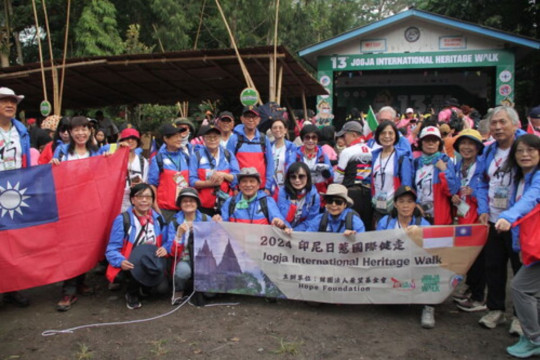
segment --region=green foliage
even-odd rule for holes
[[[139,40],[140,32],[140,24],[130,24],[126,33],[126,39],[124,43],[125,54],[140,54],[151,53],[154,47],[155,46],[149,47],[147,46]]]
[[[141,132],[154,131],[158,130],[161,125],[165,123],[170,122],[177,117],[177,110],[176,106],[165,106],[149,104],[143,104],[136,107],[134,111],[133,122],[136,128]]]
[[[92,0],[87,2],[75,27],[76,55],[83,56],[117,55],[123,52],[124,45],[118,31],[116,19],[116,10],[114,4],[108,0]]]

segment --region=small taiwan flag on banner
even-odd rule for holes
[[[483,246],[487,239],[487,231],[486,226],[482,225],[470,225],[466,226],[455,226],[455,246]]]
[[[121,149],[111,156],[98,156],[85,159],[62,162],[60,165],[42,165],[21,169],[0,172],[0,293],[19,290],[51,283],[74,277],[91,269],[103,255],[112,223],[120,210],[127,170],[128,149]]]
[[[430,227],[422,227],[423,235],[423,248],[429,249],[432,248],[454,247],[454,230],[453,226],[432,226]]]

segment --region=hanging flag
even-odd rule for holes
[[[152,137],[151,145],[150,150],[149,160],[151,159],[157,154],[158,150],[156,141],[154,137]]]
[[[19,290],[51,283],[74,277],[91,269],[103,256],[112,222],[120,210],[127,169],[128,149],[124,148],[109,156],[98,156],[85,159],[62,162],[60,165],[41,165],[28,168],[0,172],[0,275],[0,293]]]
[[[366,137],[368,136],[375,131],[378,125],[378,123],[374,112],[371,106],[370,105],[369,110],[366,119],[365,124],[366,122],[367,126],[365,125],[363,129],[364,134],[362,134]]]

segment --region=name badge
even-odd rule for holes
[[[495,189],[495,193],[493,201],[493,207],[500,209],[506,209],[508,206],[508,201],[509,193],[508,188],[498,187]]]

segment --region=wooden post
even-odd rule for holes
[[[54,114],[57,115],[59,103],[59,98],[58,75],[57,70],[54,59],[51,36],[46,5],[46,1],[42,0],[42,3],[45,23],[49,48],[51,67],[51,71],[53,86],[53,104]]]
[[[270,92],[270,97],[274,99],[274,101],[276,101],[277,95],[277,91],[278,91],[275,86],[278,81],[277,80],[277,53],[278,31],[279,9],[279,0],[276,0],[275,24],[274,31],[274,55],[272,60],[273,62],[273,67],[272,65],[273,72],[271,72],[271,73],[272,84],[274,84],[274,92]]]
[[[279,70],[278,81],[277,90],[276,101],[279,105],[281,102],[281,94],[282,86],[283,70],[283,66],[280,66]]]
[[[302,90],[302,100],[304,116],[304,121],[308,120],[307,109],[306,99],[305,90]]]
[[[275,102],[276,86],[275,81],[276,79],[275,74],[276,72],[274,58],[269,58],[269,101],[271,102]]]
[[[61,69],[62,69],[60,84],[59,97],[59,104],[57,109],[55,106],[55,115],[60,115],[62,110],[63,88],[65,77],[65,66],[67,54],[68,37],[70,21],[70,16],[71,0],[68,0],[67,6],[66,25],[66,29],[65,33],[64,42],[63,56],[62,65]]]
[[[44,96],[44,100],[48,99],[47,95],[46,82],[44,69],[43,60],[43,56],[41,44],[40,33],[36,7],[35,0],[32,0],[33,9],[35,21],[36,33],[38,43],[38,47],[40,62],[42,78],[42,83]]]

